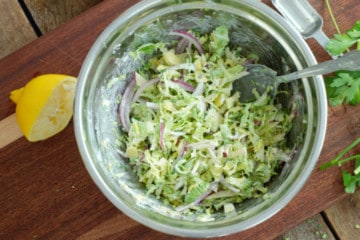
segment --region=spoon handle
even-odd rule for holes
[[[311,66],[295,72],[277,77],[282,82],[287,82],[298,79],[306,77],[318,75],[325,74],[333,72],[340,70],[346,70],[353,71],[360,70],[360,50],[353,50],[336,59],[323,62],[316,65]]]

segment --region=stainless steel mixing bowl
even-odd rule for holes
[[[170,40],[168,32],[174,29],[194,29],[201,32],[208,32],[218,25],[227,25],[230,29],[231,44],[242,46],[244,52],[257,54],[260,58],[261,62],[276,70],[281,74],[315,64],[316,60],[306,43],[297,32],[285,22],[283,18],[269,7],[259,1],[248,0],[198,1],[150,0],[152,1],[142,1],[125,12],[106,28],[94,44],[84,62],[79,77],[75,100],[74,121],[77,143],[85,165],[93,180],[109,200],[121,211],[137,221],[153,229],[173,235],[196,237],[220,236],[242,231],[265,221],[287,205],[305,183],[314,167],[318,158],[323,144],[327,120],[327,103],[322,76],[304,79],[282,86],[283,93],[278,100],[286,107],[291,104],[295,104],[297,112],[291,132],[288,137],[288,145],[294,149],[294,157],[270,183],[266,198],[251,199],[236,205],[236,215],[229,217],[219,212],[209,217],[186,218],[154,197],[148,195],[131,170],[125,159],[118,152],[119,145],[118,138],[122,133],[119,127],[117,110],[119,102],[119,96],[123,91],[126,84],[122,77],[131,74],[140,63],[134,62],[128,52],[143,43]]]

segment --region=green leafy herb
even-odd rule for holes
[[[360,36],[360,21],[357,21],[353,27],[353,28],[348,31],[347,34],[353,39],[357,39],[357,43],[359,44]]]
[[[344,103],[346,104],[355,105],[360,102],[360,71],[338,71],[332,76],[328,76],[325,81],[328,98],[328,100],[331,106],[336,106]]]
[[[360,179],[360,175],[353,175],[345,171],[344,170],[342,174],[343,178],[343,181],[346,193],[354,193],[356,188],[356,186]]]
[[[334,159],[320,166],[320,169],[323,170],[333,166],[337,166],[341,167],[344,163],[354,160],[355,164],[354,171],[350,173],[344,170],[343,169],[342,173],[344,188],[345,192],[350,193],[354,193],[356,189],[356,185],[360,187],[360,155],[356,155],[348,157],[343,159],[343,156],[353,149],[356,146],[360,143],[360,138],[358,138],[337,155]]]
[[[334,73],[334,75],[325,77],[325,81],[329,104],[335,106],[342,104],[356,105],[360,103],[360,71],[339,71]],[[340,30],[331,8],[330,2],[329,0],[325,0],[330,16],[337,32],[332,39],[331,38],[326,47],[327,51],[334,56],[340,55],[356,45],[356,49],[360,51],[360,20],[357,21],[352,28],[343,33]],[[345,192],[350,193],[354,193],[358,185],[360,188],[360,155],[355,155],[342,159],[345,154],[346,154],[360,143],[360,138],[358,138],[342,151],[332,160],[320,166],[320,169],[323,170],[336,165],[340,167],[344,162],[355,161],[355,165],[353,173],[349,173],[343,169],[342,173],[344,188]]]
[[[333,38],[327,43],[326,48],[331,54],[335,56],[339,55],[343,53],[356,44],[357,45],[357,49],[360,49],[360,20],[358,21],[357,21],[353,27],[342,34],[335,34]]]
[[[325,80],[326,88],[329,102],[331,106],[335,106],[343,104],[347,104],[354,105],[360,103],[360,71],[338,71],[331,75],[326,77]],[[334,38],[330,39],[326,46],[326,50],[334,56],[337,56],[345,52],[350,48],[356,45],[356,49],[360,49],[360,20],[355,23],[355,24],[352,28],[348,30],[344,33],[335,34]]]

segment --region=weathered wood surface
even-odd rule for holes
[[[63,0],[59,1],[39,0],[24,0],[25,3],[32,15],[37,25],[42,33],[47,33],[52,30],[60,26],[64,23],[86,10],[90,7],[100,2],[102,0]]]
[[[353,195],[351,195],[345,198],[343,201],[336,203],[329,208],[324,211],[326,217],[329,223],[336,231],[337,237],[340,239],[360,239],[360,191],[358,191]]]
[[[360,222],[360,216],[359,218],[360,210],[359,205],[349,203],[349,199],[353,199],[353,195],[348,195],[342,200],[338,201],[329,208],[325,210],[323,214],[327,221],[327,223],[334,233],[337,239],[360,239],[360,229],[353,227]],[[333,8],[333,12],[339,24],[341,32],[343,32],[352,27],[356,20],[360,20],[360,2],[352,1],[339,1],[331,0],[329,1]],[[337,32],[333,24],[332,24],[330,15],[325,1],[308,0],[322,17],[324,21],[324,31],[330,38]],[[315,235],[311,237],[304,238],[297,234],[300,232],[305,232],[309,227],[310,222],[306,220],[284,235],[280,238],[289,240],[300,239],[323,239],[320,237]],[[359,114],[349,115],[348,124],[347,128],[355,138],[360,137],[359,124]],[[312,39],[308,40],[308,41],[315,54],[316,55],[324,50]],[[318,221],[318,225],[322,225],[320,218],[316,217],[313,221]],[[359,153],[359,150],[354,150],[353,153]],[[333,146],[339,150],[340,151],[341,147]],[[355,195],[359,197],[359,190]],[[337,169],[340,175],[340,169]],[[354,197],[354,199],[359,199],[358,197]],[[340,177],[337,181],[341,181]]]
[[[306,220],[302,223],[298,225],[285,234],[280,237],[279,237],[275,240],[305,240],[320,239],[333,240],[337,239],[335,237],[329,228],[321,215],[322,214],[318,214]]]
[[[37,37],[33,29],[29,23],[18,2],[13,0],[0,0],[0,10],[1,14],[0,21],[0,58],[4,57],[9,54],[28,43],[36,39]]]
[[[0,216],[5,220],[0,222],[0,237],[5,239],[32,238],[56,239],[65,238],[96,239],[102,238],[113,239],[125,238],[174,239],[176,238],[155,232],[138,224],[114,208],[102,195],[89,178],[83,166],[75,143],[71,124],[64,132],[45,142],[30,144],[22,138],[0,150],[0,201],[3,207],[0,211]],[[8,57],[0,61],[0,120],[4,119],[14,112],[14,106],[8,99],[8,95],[11,90],[21,86],[33,76],[43,73],[56,72],[77,75],[82,61],[91,44],[102,29],[123,10],[135,3],[134,1],[107,0],[63,26]],[[257,227],[236,235],[225,237],[225,239],[271,239],[297,225],[309,229],[314,222],[321,222],[319,214],[312,220],[305,220],[341,199],[346,197],[342,190],[341,175],[338,169],[334,168],[327,171],[315,170],[307,184],[297,197],[282,211],[271,219]],[[360,117],[358,108],[337,108],[329,111],[329,129],[324,149],[320,159],[320,163],[327,161],[335,155],[341,148],[349,143],[359,135],[359,129],[352,124]],[[338,16],[345,8],[355,12],[359,10],[355,0],[339,3]],[[329,58],[317,44],[310,40],[311,46],[320,62]],[[328,15],[323,1],[311,1],[327,22]],[[355,17],[348,14],[341,19],[342,26],[351,26]],[[329,23],[324,30],[329,34],[334,32]],[[311,239],[322,239],[315,233]],[[297,232],[298,227],[291,232]]]
[[[13,114],[0,121],[0,149],[17,140],[18,139],[23,136],[23,135],[19,127],[16,122],[16,116],[17,115]]]

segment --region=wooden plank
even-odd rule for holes
[[[100,2],[102,0],[76,0],[78,1],[70,0],[55,1],[47,0],[24,0],[25,3],[32,15],[36,23],[40,29],[42,33],[46,33],[52,30],[91,7]]]
[[[35,237],[45,239],[71,239],[93,233],[100,235],[103,229],[110,232],[112,239],[182,239],[156,232],[131,220],[110,204],[92,182],[81,161],[73,134],[73,125],[71,124],[62,133],[46,141],[33,144],[20,139],[0,151],[0,202],[3,203],[1,208],[0,235],[2,239],[30,239]],[[97,36],[109,22],[135,2],[130,0],[107,0],[92,9],[88,12],[34,42],[28,46],[0,61],[0,120],[12,114],[15,106],[7,98],[10,90],[21,86],[35,74],[50,72],[58,72],[76,75],[89,48]],[[343,190],[341,182],[341,173],[335,168],[320,172],[317,166],[303,189],[286,208],[262,224],[241,233],[226,237],[223,239],[271,239],[288,230],[343,197]],[[319,163],[320,164],[330,159],[343,147],[350,143],[357,136],[348,130],[351,118],[360,118],[359,107],[350,107],[345,110],[341,107],[329,111],[327,138]],[[316,52],[319,61],[327,59],[326,55]]]
[[[101,1],[101,0],[66,1],[58,1],[54,4],[47,0],[36,0],[34,1],[28,1],[28,6],[34,16],[38,20],[37,22],[43,31],[48,31],[59,26],[60,25],[65,22]],[[1,12],[9,12],[4,18],[0,18],[0,22],[1,26],[7,26],[7,28],[1,28],[2,31],[9,29],[11,34],[3,34],[2,37],[11,36],[6,39],[12,44],[13,48],[9,49],[8,54],[23,46],[15,41],[10,41],[10,39],[29,39],[29,42],[33,40],[36,36],[32,28],[24,14],[23,10],[17,2],[13,1],[9,1],[9,4],[5,4],[5,0],[0,0],[0,10],[4,10]],[[0,149],[23,136],[16,122],[15,115],[13,114],[8,117],[0,121]],[[19,16],[24,16],[21,20],[27,23],[26,27],[26,31],[23,32],[24,38],[21,37],[21,32],[17,31],[16,25],[22,22],[13,16]],[[6,42],[0,40],[0,51],[2,46],[6,46]],[[9,9],[5,9],[6,6]]]
[[[359,239],[360,231],[356,231],[352,225],[356,224],[360,224],[360,215],[355,216],[360,210],[353,205],[349,204],[350,195],[349,198],[337,202],[328,209],[326,209],[323,215],[328,216],[331,220],[333,230],[340,239]],[[334,15],[339,23],[340,29],[343,32],[352,27],[355,22],[359,19],[358,13],[360,9],[360,3],[353,1],[346,1],[338,2],[330,0],[330,4],[332,5]],[[331,17],[327,8],[325,1],[319,1],[309,0],[309,1],[323,18],[324,22],[324,31],[330,38],[337,32],[332,22]],[[350,119],[346,121],[348,126],[345,130],[350,132],[354,139],[360,136],[359,126],[359,114],[349,115]],[[324,51],[313,39],[308,40],[314,53],[318,54]],[[339,220],[351,219],[351,225],[346,221],[334,221],[335,218]],[[337,176],[337,180],[333,179],[332,180],[342,182],[341,178]],[[338,151],[342,151],[341,147],[334,146]],[[291,240],[296,239],[306,239],[308,238],[290,238]],[[294,229],[288,233],[291,237]],[[355,153],[359,153],[359,149],[352,152]],[[341,175],[340,170],[335,168],[339,172],[339,176]],[[335,155],[328,157],[332,158],[336,156]],[[327,179],[331,180],[331,178]]]
[[[360,189],[354,195],[350,195],[341,201],[333,205],[329,208],[324,211],[326,217],[336,233],[339,239],[360,239]]]
[[[321,215],[322,214],[318,214],[313,217],[306,220],[285,234],[280,237],[276,238],[276,240],[304,240],[302,239],[311,240],[323,239],[330,240],[334,240],[336,239],[326,224],[326,223]]]
[[[1,149],[19,138],[23,136],[23,135],[16,121],[16,116],[14,113],[6,118],[0,121],[0,149]]]
[[[74,3],[74,1],[66,1],[56,2],[56,4],[49,4],[49,1],[40,1],[26,1],[35,18],[40,27],[43,32],[46,32],[55,28],[59,25],[76,15],[98,1],[78,1]],[[34,36],[34,32],[32,30],[27,33],[22,31],[14,32],[13,36],[19,36],[19,33],[22,33],[26,35],[26,37],[30,37]],[[295,228],[295,233],[302,232],[298,229],[308,229],[308,221]],[[12,140],[15,140],[22,135],[20,134],[16,135],[12,134],[11,136],[17,136]],[[14,119],[11,116],[6,119]],[[7,141],[11,140],[10,138],[6,138]],[[11,21],[14,23],[19,23],[16,21]],[[16,49],[21,46],[16,46],[15,49]],[[10,43],[18,43],[12,41]],[[17,9],[20,11],[22,9]],[[15,14],[18,16],[20,14]],[[5,122],[8,123],[8,121]]]
[[[0,21],[0,58],[2,58],[13,52],[21,47],[37,38],[37,37],[21,8],[17,1],[10,0],[0,0],[0,10],[1,14]]]
[[[28,1],[28,6],[32,12],[40,27],[43,32],[46,32],[56,27],[60,24],[66,21],[80,12],[84,10],[94,3],[99,1],[81,1],[75,3],[76,7],[72,6],[72,1],[69,5],[69,1],[59,2],[55,5],[53,4],[49,6],[48,1]],[[301,224],[292,231],[286,234],[285,237],[290,236],[294,239],[295,233],[299,236],[299,232],[304,232],[300,229],[304,229],[305,233],[309,226],[309,221],[306,221],[302,224]],[[5,134],[5,131],[1,131],[3,136],[5,136],[4,141],[7,140],[7,144],[11,142],[21,136],[21,132],[15,131],[20,133],[18,134]],[[15,120],[12,114],[11,116],[1,122],[7,123],[11,120]],[[51,15],[50,19],[53,19],[53,21],[49,21],[49,16],[43,14],[44,12],[43,10],[47,13]],[[8,127],[9,124],[6,124],[5,130],[14,129],[13,127],[9,128]],[[8,135],[13,138],[5,137]],[[311,221],[311,225],[313,225],[313,221]],[[33,36],[33,31],[30,31]],[[45,4],[45,9],[43,9]],[[14,123],[16,121],[11,121]],[[306,232],[310,233],[309,231]],[[105,225],[108,226],[108,224]]]

